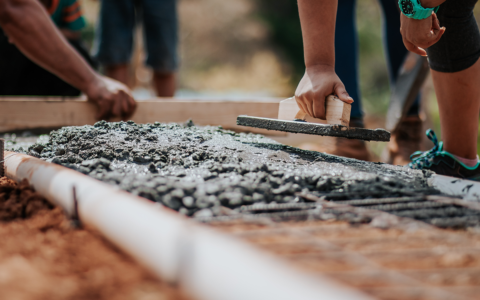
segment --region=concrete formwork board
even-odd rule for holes
[[[197,125],[206,125],[221,126],[227,129],[260,133],[267,133],[271,135],[286,135],[279,132],[271,132],[261,129],[248,129],[235,123],[238,115],[245,114],[269,118],[275,118],[278,113],[278,109],[281,98],[256,98],[240,99],[200,99],[158,98],[137,102],[137,108],[134,114],[130,119],[140,124],[159,122],[184,122],[190,119]],[[11,97],[7,98],[0,98],[0,132],[5,132],[41,128],[59,128],[65,126],[74,126],[93,125],[96,121],[96,108],[94,104],[88,102],[82,97],[73,98],[57,97],[26,97],[18,98]],[[120,121],[115,119],[113,121]]]

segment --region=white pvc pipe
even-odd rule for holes
[[[433,174],[428,180],[429,185],[436,188],[442,192],[448,195],[455,196],[460,196],[463,200],[470,201],[480,202],[480,182],[466,180],[448,176]]]
[[[37,192],[54,203],[61,206],[69,213],[73,213],[73,185],[76,189],[80,221],[95,227],[108,239],[164,280],[178,283],[192,295],[199,299],[212,300],[262,300],[273,299],[277,300],[304,299],[371,299],[358,292],[321,276],[311,276],[301,272],[283,262],[249,245],[199,224],[157,204],[136,196],[72,170],[25,155],[5,151],[5,167],[7,176],[17,181],[27,179]]]

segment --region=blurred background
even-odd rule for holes
[[[175,96],[182,97],[223,97],[268,96],[291,97],[304,71],[302,39],[296,0],[178,0],[178,10],[180,21],[180,50],[181,64],[179,74],[179,88]],[[389,102],[390,90],[384,51],[382,45],[381,18],[380,7],[376,0],[357,0],[357,22],[359,31],[361,94],[362,92],[367,127],[374,128],[383,127]],[[133,63],[130,72],[136,98],[140,100],[154,97],[154,92],[150,86],[152,71],[143,66],[144,57],[141,34],[138,35]],[[422,103],[427,128],[432,128],[441,135],[436,100],[430,77],[423,88]],[[83,31],[83,36],[89,47],[92,45],[100,2],[92,0],[83,0],[84,11],[90,25]],[[369,143],[371,150],[378,156],[381,152],[385,143]],[[480,10],[477,6],[474,15],[479,16]]]

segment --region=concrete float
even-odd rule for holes
[[[357,291],[321,276],[313,276],[300,272],[285,262],[275,258],[245,243],[203,226],[164,207],[140,197],[134,196],[115,187],[98,181],[80,173],[30,156],[6,151],[5,156],[5,175],[18,182],[26,178],[36,191],[53,203],[64,208],[69,215],[75,215],[75,197],[77,202],[78,214],[82,222],[99,230],[105,237],[161,278],[175,284],[179,284],[184,290],[199,299],[211,300],[300,299],[372,299]]]

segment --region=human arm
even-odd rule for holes
[[[446,30],[445,27],[441,27],[436,15],[433,11],[430,17],[420,20],[409,18],[402,13],[400,15],[401,23],[401,27],[400,29],[405,47],[412,52],[424,56],[428,55],[424,50],[438,42]],[[422,7],[427,8],[433,8],[442,4],[446,0],[421,0]]]
[[[306,71],[296,90],[295,97],[298,105],[304,112],[315,118],[325,119],[325,99],[328,95],[335,94],[343,101],[347,103],[352,103],[353,99],[348,95],[343,84],[336,74],[334,69],[335,65],[335,54],[334,43],[337,0],[298,0],[298,4],[302,30]]]
[[[68,43],[50,19],[45,10],[37,0],[0,0],[0,25],[8,37],[28,58],[85,93],[90,101],[94,102],[99,108],[98,119],[107,119],[113,116],[129,117],[134,111],[136,104],[128,88],[122,84],[99,75],[83,59]]]

